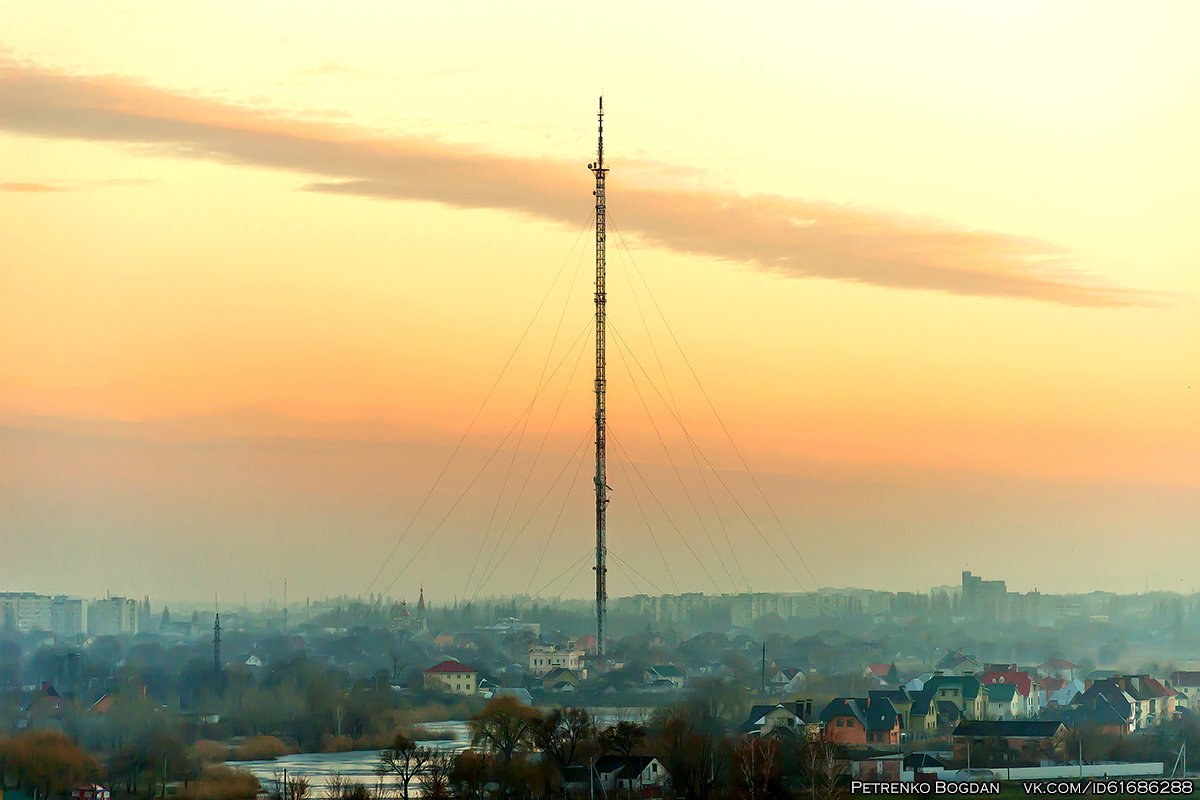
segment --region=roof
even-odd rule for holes
[[[745,724],[756,729],[761,726],[767,715],[777,710],[781,710],[792,717],[799,719],[798,715],[783,703],[772,705],[756,705],[752,706]]]
[[[650,669],[661,677],[685,677],[683,671],[673,664],[654,665]]]
[[[964,654],[962,651],[956,651],[952,653],[949,653],[937,664],[936,669],[951,669],[956,668],[969,661],[971,661],[977,664],[979,663],[973,656]]]
[[[508,696],[516,698],[527,705],[532,705],[533,701],[532,697],[528,690],[523,688],[498,687],[493,692],[493,697],[497,697]]]
[[[1065,725],[1060,721],[1034,720],[964,720],[958,724],[953,733],[954,737],[1034,738],[1040,739],[1051,738],[1061,730],[1065,730]]]
[[[425,674],[477,673],[477,670],[468,667],[459,662],[451,660],[446,660],[425,670]]]
[[[978,677],[984,685],[1003,684],[1011,684],[1016,686],[1018,691],[1024,697],[1028,697],[1032,691],[1033,679],[1027,672],[1007,670],[1005,671],[992,671]]]
[[[1187,687],[1189,688],[1200,687],[1200,671],[1175,671],[1169,676],[1168,681],[1173,685],[1177,687]]]
[[[988,703],[994,703],[1011,704],[1017,695],[1017,685],[1001,683],[987,686],[986,690],[986,698]]]
[[[915,716],[926,715],[931,711],[931,701],[933,697],[933,692],[929,691],[920,691],[918,692],[910,692],[912,703],[910,714]]]
[[[1100,697],[1091,706],[1077,706],[1065,709],[1062,715],[1062,721],[1073,728],[1089,725],[1102,726],[1119,726],[1125,728],[1129,727],[1130,721],[1114,705],[1105,698]]]
[[[1080,666],[1064,659],[1048,659],[1045,663],[1039,666],[1044,668],[1057,669],[1078,669]]]
[[[930,769],[945,768],[945,764],[931,754],[927,753],[913,753],[903,758],[903,766],[908,770]]]
[[[832,700],[821,712],[820,720],[826,724],[839,717],[852,717],[858,720],[866,731],[891,731],[898,723],[899,715],[891,701],[885,698],[874,701],[869,698],[850,698],[840,697]]]
[[[964,676],[936,675],[925,683],[923,688],[927,691],[936,691],[944,687],[952,687],[956,686],[962,690],[963,699],[972,700],[979,695],[982,685],[978,678],[972,675]]]
[[[868,690],[868,696],[872,701],[886,699],[891,700],[894,706],[897,703],[910,703],[914,700],[912,694],[908,689],[903,688],[888,690],[883,689],[877,690]]]
[[[938,717],[951,722],[956,722],[962,718],[962,713],[956,704],[950,701],[937,701],[936,706]]]
[[[868,669],[871,673],[879,677],[885,677],[894,669],[894,665],[890,664],[869,664]]]
[[[1049,677],[1041,679],[1038,683],[1040,688],[1050,694],[1059,691],[1067,685],[1067,680],[1060,678]]]
[[[603,774],[616,773],[623,773],[625,778],[632,778],[640,774],[652,762],[656,760],[653,756],[637,755],[624,756],[612,754],[602,756],[594,762],[596,771]]]

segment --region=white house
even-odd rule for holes
[[[646,787],[661,787],[668,781],[669,775],[657,758],[650,756],[640,756],[604,755],[595,762],[594,770],[599,786],[605,791],[623,790],[633,792],[637,792]]]

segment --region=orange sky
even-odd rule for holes
[[[5,588],[208,595],[214,584],[232,593],[262,576],[220,577],[251,542],[254,556],[282,547],[278,565],[311,594],[364,591],[482,401],[544,295],[545,303],[455,464],[410,531],[418,543],[429,535],[471,473],[521,417],[546,362],[562,365],[536,403],[508,481],[503,476],[517,432],[413,563],[407,536],[381,579],[401,595],[436,577],[447,595],[475,592],[450,560],[506,535],[522,569],[546,552],[533,580],[499,567],[486,591],[521,591],[568,568],[587,548],[589,465],[579,443],[590,418],[590,217],[595,95],[604,90],[610,165],[610,422],[627,455],[657,477],[670,514],[654,523],[662,556],[642,566],[664,588],[728,590],[732,556],[719,528],[732,527],[755,589],[811,584],[798,559],[773,573],[771,564],[791,549],[691,376],[693,368],[729,430],[820,584],[926,588],[973,564],[1022,588],[1093,589],[1060,572],[1052,555],[1097,547],[1096,588],[1134,589],[1144,582],[1124,569],[1117,542],[1149,534],[1180,556],[1152,579],[1165,589],[1186,581],[1200,476],[1200,276],[1194,220],[1200,165],[1191,133],[1200,123],[1200,62],[1189,39],[1200,15],[1192,4],[960,4],[783,4],[734,13],[723,7],[614,6],[601,27],[582,10],[546,3],[408,8],[364,1],[334,15],[318,5],[30,7],[0,13],[0,423],[11,446],[0,470]],[[616,478],[614,548],[632,558],[651,537],[630,500],[655,501],[634,476]],[[78,554],[107,536],[146,551],[100,580]],[[673,403],[704,456],[736,486],[737,502],[697,472],[690,446],[658,393]],[[309,548],[354,530],[356,546],[315,564],[286,542],[295,525]],[[830,541],[883,549],[886,565],[865,573]],[[520,522],[571,455],[568,473],[518,537]],[[61,570],[39,567],[33,553],[47,540],[62,548]],[[1005,558],[1012,541],[1048,554],[1038,567]],[[524,472],[543,439],[546,454],[517,501]],[[653,588],[631,573],[615,593]],[[586,574],[564,591],[586,594]]]

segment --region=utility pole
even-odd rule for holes
[[[606,352],[605,306],[606,302],[606,215],[605,180],[608,169],[603,166],[603,99],[599,98],[598,125],[598,160],[589,166],[595,177],[595,191],[596,279],[595,284],[596,352],[596,366],[594,388],[596,397],[595,416],[596,450],[595,490],[596,496],[596,563],[594,568],[596,576],[597,654],[601,659],[605,657],[606,591],[606,509],[608,502],[606,479]]]
[[[760,688],[760,695],[765,696],[765,680],[766,658],[766,642],[764,641],[762,645],[762,658],[761,665]]]

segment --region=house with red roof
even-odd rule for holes
[[[478,686],[478,675],[477,671],[455,660],[447,660],[424,670],[424,689],[451,694],[474,695]]]
[[[898,673],[895,664],[869,664],[863,673],[863,677],[875,682],[878,687],[887,687],[896,685],[898,678]]]

